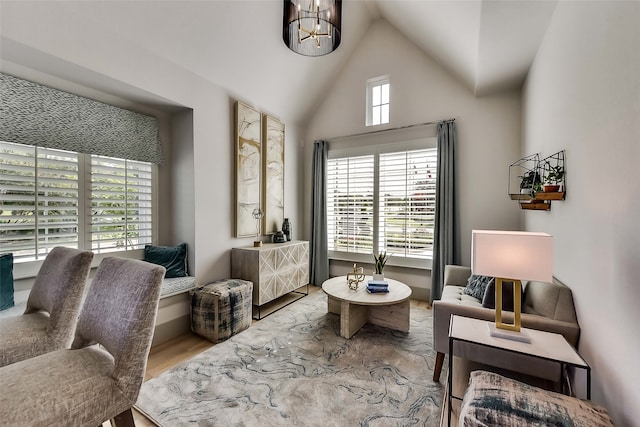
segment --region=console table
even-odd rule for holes
[[[309,283],[309,247],[307,241],[292,241],[284,243],[267,243],[260,247],[247,247],[233,248],[231,253],[232,277],[252,281],[253,285],[252,304],[258,308],[258,319],[261,318],[260,307],[267,303],[288,293],[293,292]],[[308,286],[306,292],[301,295],[308,295]]]

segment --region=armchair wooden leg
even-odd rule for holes
[[[435,382],[439,382],[441,372],[443,365],[445,353],[437,352],[435,365],[434,366],[433,381]]]
[[[135,424],[132,413],[131,408],[115,416],[111,421],[112,426],[117,427],[135,427]]]

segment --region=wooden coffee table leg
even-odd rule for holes
[[[388,305],[380,305],[370,306],[369,309],[368,321],[369,323],[385,327],[403,332],[409,332],[410,322],[410,301],[408,300],[399,303]]]
[[[327,299],[328,305],[328,312],[333,314],[340,315],[341,309],[341,302],[338,300],[330,296],[329,295]]]
[[[368,314],[368,308],[370,307],[360,305],[352,304],[343,300],[341,303],[340,326],[340,335],[345,338],[349,339],[367,322]]]

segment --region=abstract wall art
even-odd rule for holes
[[[284,159],[285,137],[285,127],[283,123],[268,115],[263,115],[263,141],[264,145],[263,152],[263,206],[264,210],[263,225],[263,234],[272,234],[281,229],[284,218]]]
[[[236,237],[256,236],[256,221],[251,213],[255,210],[261,208],[262,145],[261,113],[238,100],[235,107],[235,131],[236,139],[235,147],[236,169]]]

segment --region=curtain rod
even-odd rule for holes
[[[348,135],[339,136],[332,138],[326,140],[347,138],[368,135],[387,132],[392,131],[406,129],[416,127],[431,125],[437,124],[442,122],[446,122],[455,121],[455,118],[449,118],[451,119],[446,119],[415,124],[397,127],[372,131],[359,133]]]

